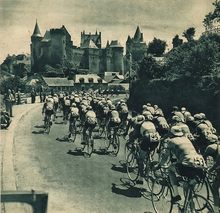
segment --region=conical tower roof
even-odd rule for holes
[[[37,20],[35,26],[34,31],[32,37],[42,37],[39,27],[37,23]]]
[[[141,32],[139,26],[138,26],[135,33],[134,37],[134,41],[139,41],[141,38]]]

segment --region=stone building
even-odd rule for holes
[[[143,33],[141,33],[139,26],[138,26],[135,33],[133,38],[132,39],[129,35],[126,42],[126,55],[129,59],[130,55],[132,55],[132,59],[136,61],[138,61],[142,59],[145,55],[147,52],[147,47],[146,42],[143,41]]]
[[[135,33],[133,38],[132,39],[129,35],[126,42],[126,54],[124,58],[124,74],[131,72],[132,66],[132,62],[135,61],[137,62],[143,59],[146,54],[147,56],[147,46],[146,42],[143,41],[143,33],[141,33],[139,26],[138,26]]]
[[[62,65],[66,62],[70,62],[76,65],[80,69],[88,70],[88,73],[97,74],[103,74],[107,71],[124,73],[123,54],[123,48],[117,40],[113,41],[109,44],[109,41],[104,49],[101,46],[101,32],[93,34],[86,34],[85,31],[81,32],[81,40],[80,47],[74,46],[71,40],[71,36],[64,25],[59,29],[51,29],[45,32],[44,36],[42,36],[37,22],[36,23],[33,34],[31,37],[31,67],[33,72],[38,72],[43,71],[45,63],[54,67],[58,64]]]

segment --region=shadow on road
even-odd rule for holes
[[[128,186],[130,187],[125,187],[122,185],[117,186],[115,183],[112,183],[112,189],[111,187],[112,193],[113,193],[122,195],[128,197],[141,197],[142,195],[141,191],[143,190],[132,185]]]
[[[121,172],[122,173],[126,173],[126,164],[121,164],[118,166],[114,164],[113,163],[111,169],[115,171]]]
[[[82,152],[80,148],[76,148],[74,151],[70,150],[66,153],[71,155],[75,156],[84,156],[84,152]]]
[[[40,130],[38,131],[32,131],[33,134],[44,134],[44,130]]]
[[[67,136],[69,135],[65,136],[61,138],[56,138],[56,140],[58,140],[60,142],[69,142],[69,137]]]
[[[104,148],[99,147],[99,149],[94,149],[94,151],[92,151],[96,154],[101,155],[109,155],[109,152]]]
[[[44,128],[44,125],[36,125],[35,128]]]

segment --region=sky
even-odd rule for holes
[[[80,37],[83,30],[87,33],[101,32],[102,36],[102,47],[105,47],[107,40],[118,40],[125,49],[125,45],[128,35],[133,37],[138,25],[143,34],[144,40],[147,44],[152,41],[154,37],[166,41],[168,45],[168,49],[172,47],[172,39],[178,34],[181,39],[184,31],[193,26],[196,30],[195,39],[197,39],[205,29],[202,22],[206,14],[214,11],[213,0],[0,0],[0,63],[2,63],[8,54],[10,55],[15,54],[30,53],[31,36],[33,32],[37,20],[42,36],[44,35],[45,31],[54,28],[61,28],[63,24],[68,31],[75,46],[80,46]]]

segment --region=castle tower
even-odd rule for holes
[[[113,40],[110,45],[110,47],[112,51],[112,60],[113,70],[111,71],[115,72],[119,72],[120,74],[124,74],[123,59],[123,48],[119,42],[117,41],[119,40]]]
[[[32,72],[38,72],[39,70],[39,60],[41,52],[41,42],[43,38],[40,31],[39,27],[37,23],[37,20],[35,26],[34,31],[31,37],[31,42],[32,42],[30,46],[31,52],[31,68]]]

